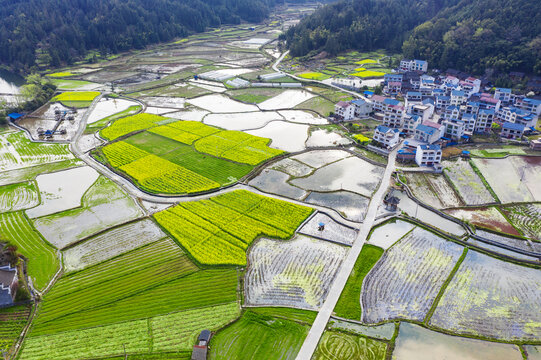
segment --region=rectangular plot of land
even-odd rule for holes
[[[431,325],[458,333],[485,337],[509,341],[537,341],[541,336],[541,290],[541,272],[536,269],[521,266],[501,261],[483,254],[470,250],[464,261],[448,286],[435,311],[430,321]]]
[[[347,248],[337,245],[303,236],[298,236],[294,239],[286,242],[267,239],[261,239],[254,246],[248,256],[250,264],[245,278],[246,303],[252,305],[288,306],[309,309],[318,309],[325,299],[338,270],[347,253]]]
[[[420,228],[416,228],[399,242],[387,251],[366,277],[363,283],[361,295],[362,313],[362,321],[368,323],[377,323],[387,320],[401,318],[422,321],[443,284],[463,252],[463,248],[456,244],[445,240],[432,233]]]
[[[463,201],[468,205],[478,205],[496,202],[489,191],[485,186],[480,178],[468,162],[461,160],[453,161],[449,161],[443,162],[444,171],[458,191]]]
[[[328,215],[322,213],[318,213],[310,219],[299,231],[300,233],[311,236],[350,246],[352,245],[358,234],[357,230],[340,224],[336,222]],[[323,228],[320,228],[320,224],[324,224]]]

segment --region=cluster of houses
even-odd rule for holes
[[[342,101],[335,105],[335,116],[339,119],[345,121],[371,116],[383,123],[375,129],[373,140],[383,148],[392,149],[400,143],[400,136],[408,138],[399,152],[399,160],[414,160],[421,166],[432,166],[437,168],[441,157],[441,148],[449,144],[467,141],[472,135],[486,133],[495,127],[501,129],[501,138],[520,140],[525,133],[534,132],[538,117],[541,113],[541,100],[513,94],[511,89],[497,88],[494,94],[483,92],[481,80],[473,77],[460,78],[452,75],[431,76],[426,73],[428,66],[427,61],[417,60],[402,60],[398,71],[384,76],[383,95],[373,95],[348,102]]]

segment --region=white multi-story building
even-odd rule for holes
[[[501,131],[500,136],[507,139],[519,139],[522,137],[525,128],[524,125],[516,123],[505,122],[502,126],[502,130]]]
[[[408,71],[418,71],[427,72],[428,70],[428,65],[427,61],[414,59],[415,60],[410,60],[403,59],[400,63],[400,70],[405,72]]]
[[[461,119],[464,123],[464,131],[469,133],[472,134],[475,130],[476,123],[477,117],[475,114],[464,114]]]
[[[402,121],[404,110],[403,106],[399,105],[391,105],[386,108],[384,112],[383,125],[392,128],[402,128]]]
[[[510,102],[512,93],[511,89],[507,88],[496,88],[495,91],[494,98],[501,101],[502,102]]]
[[[452,138],[456,140],[460,139],[464,134],[465,126],[464,122],[455,118],[455,119],[444,120],[443,124],[445,127],[445,135]]]
[[[541,115],[541,100],[527,98],[523,98],[522,100],[517,101],[516,106],[526,111],[536,114],[537,116]]]
[[[400,132],[397,128],[390,128],[386,126],[380,125],[376,127],[374,134],[373,140],[377,142],[388,149],[392,149],[398,144],[400,140],[399,136]]]
[[[404,132],[404,133],[409,134],[415,133],[415,130],[417,126],[418,125],[422,122],[422,118],[418,115],[410,114],[406,114],[403,119],[403,123],[402,128]]]
[[[503,107],[498,112],[498,118],[503,122],[518,123],[523,125],[526,127],[532,127],[536,125],[537,121],[537,116],[530,112],[520,108],[514,107]]]
[[[444,135],[445,127],[442,125],[430,121],[426,121],[421,124],[418,124],[415,129],[414,136],[415,140],[422,142],[430,143],[431,144],[437,141]]]
[[[478,93],[480,90],[481,84],[481,80],[476,78],[470,77],[464,81],[460,81],[459,84],[461,88],[465,93],[467,97],[468,98],[474,94],[474,93]]]
[[[434,112],[434,108],[435,107],[430,104],[415,104],[409,108],[408,111],[409,114],[414,115],[421,117],[421,121],[426,121],[431,118]]]
[[[482,109],[478,111],[477,116],[477,120],[475,126],[475,132],[486,132],[490,130],[494,119],[494,115],[495,113],[493,109]]]
[[[440,164],[441,162],[442,153],[441,149],[439,145],[418,145],[416,151],[415,160],[418,166],[422,166],[433,167]]]
[[[458,90],[453,90],[451,93],[450,104],[452,105],[459,106],[464,103],[467,99],[467,97],[464,91]]]
[[[454,105],[449,105],[451,106],[446,107],[443,112],[442,111],[441,117],[445,119],[458,118],[460,117],[460,109],[458,106]]]
[[[341,117],[344,121],[348,121],[354,119],[355,115],[355,106],[352,104],[348,102],[340,101],[335,106],[335,114]]]
[[[364,118],[369,116],[369,115],[372,111],[372,103],[363,99],[356,99],[351,102],[351,103],[354,107],[354,115],[359,118]]]

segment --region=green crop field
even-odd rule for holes
[[[33,227],[23,212],[13,212],[0,214],[0,236],[18,247],[18,251],[28,259],[28,272],[29,276],[33,281],[34,286],[38,289],[43,289],[48,283],[59,268],[59,262],[53,247],[44,241],[40,235]]]
[[[142,113],[144,114],[139,114],[125,117],[117,120],[111,125],[101,130],[100,134],[104,139],[113,140],[136,131],[146,130],[146,129],[160,125],[159,123],[167,119],[158,115]]]
[[[25,183],[17,183],[4,186],[0,186],[0,212],[16,211],[26,209],[33,207],[39,204],[39,195],[36,186],[34,182],[29,182]]]
[[[316,80],[321,81],[330,78],[331,76],[323,73],[317,72],[309,72],[305,73],[297,74],[297,76],[306,79]]]
[[[25,342],[22,358],[43,359],[66,359],[110,356],[123,354],[125,345],[127,354],[138,354],[143,359],[175,359],[168,352],[184,352],[189,354],[201,329],[217,330],[234,320],[240,315],[239,305],[234,302],[219,305],[176,312],[153,317],[92,328],[62,332],[50,335],[32,336]],[[128,358],[138,358],[134,355]]]
[[[246,265],[246,250],[255,239],[260,236],[266,236],[283,239],[291,238],[296,228],[311,214],[312,209],[254,194],[248,191],[241,190],[217,196],[207,200],[183,203],[154,215],[156,221],[173,236],[199,263],[213,265],[223,264],[234,265]]]
[[[338,316],[356,320],[360,320],[361,316],[360,296],[363,279],[377,262],[383,254],[383,249],[369,244],[364,245],[338,301],[334,311]]]
[[[347,360],[352,359],[375,360],[384,360],[386,357],[387,344],[384,342],[370,339],[362,336],[333,331],[326,331],[321,338],[317,348],[312,358],[314,360]]]
[[[209,359],[216,360],[224,360],[233,359],[237,360],[252,359],[278,360],[295,359],[296,356],[309,330],[309,325],[303,324],[266,314],[262,314],[252,310],[247,310],[240,319],[231,325],[219,331],[211,340],[210,346]]]
[[[28,320],[31,308],[25,305],[20,306],[15,306],[10,308],[0,309],[0,324],[2,325],[0,328],[0,351],[3,353],[7,353],[17,340]]]
[[[129,137],[121,142],[107,145],[101,149],[104,160],[130,177],[145,190],[156,193],[173,194],[203,192],[236,182],[250,172],[256,164],[283,153],[283,151],[267,147],[269,139],[257,137],[238,131],[226,131],[194,121],[174,121],[161,126],[157,124],[168,119],[158,116],[151,119],[142,119],[137,115],[134,123],[129,123],[113,129],[120,122],[128,122],[131,117],[125,118],[102,130],[101,134],[106,137],[113,138],[131,133],[134,129],[149,130]]]

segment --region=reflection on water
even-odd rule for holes
[[[0,94],[18,94],[20,86],[24,85],[24,78],[16,74],[0,69]]]

